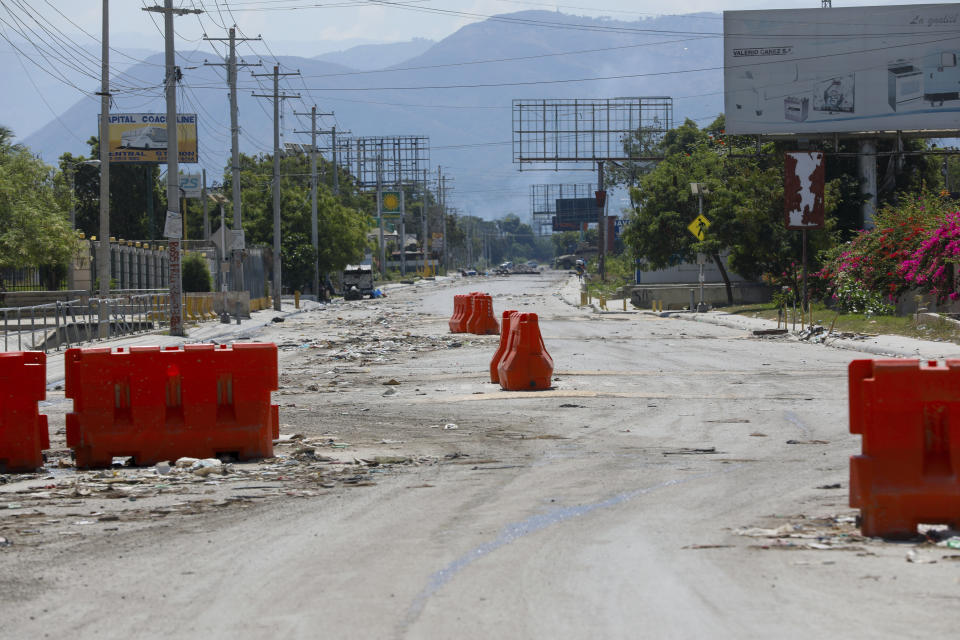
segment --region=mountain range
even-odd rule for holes
[[[628,21],[582,17],[543,11],[523,11],[467,25],[439,42],[425,41],[362,46],[310,58],[279,55],[277,60],[263,60],[263,67],[242,69],[238,89],[242,152],[250,154],[272,153],[272,101],[252,95],[272,93],[272,78],[250,75],[270,73],[277,64],[282,72],[300,71],[300,75],[283,77],[282,92],[300,97],[283,100],[282,142],[308,142],[309,118],[299,115],[315,104],[320,112],[335,111],[335,116],[321,119],[324,130],[333,125],[352,136],[425,135],[431,138],[431,166],[443,165],[444,173],[454,178],[449,203],[463,212],[492,219],[510,212],[529,218],[531,184],[594,182],[595,169],[587,164],[582,171],[520,172],[512,160],[511,101],[516,98],[602,98],[624,96],[671,96],[674,104],[674,123],[688,117],[706,125],[722,111],[722,22],[719,14],[706,13]],[[180,51],[177,59],[183,73],[178,99],[179,112],[198,113],[200,158],[211,182],[220,178],[229,157],[229,107],[223,67],[204,65],[223,62],[210,52]],[[66,90],[34,71],[30,75],[51,109],[34,105],[32,115],[51,111],[56,115],[20,140],[50,164],[63,152],[88,153],[85,141],[97,133],[98,99],[87,97],[65,106]],[[115,96],[112,112],[164,112],[161,86],[163,55],[138,52],[129,55],[140,59],[124,68],[125,79],[135,78],[152,89]],[[29,123],[28,108],[7,100],[11,121]],[[611,195],[611,214],[624,204],[624,194]],[[27,84],[19,93],[33,92]]]

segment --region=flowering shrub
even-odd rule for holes
[[[954,212],[947,215],[940,225],[929,234],[912,253],[910,257],[902,262],[899,271],[906,283],[928,290],[941,303],[947,300],[956,300],[959,296],[954,276],[954,267],[960,260],[960,212]]]
[[[887,206],[876,216],[876,229],[861,232],[851,241],[834,249],[825,256],[824,267],[810,279],[810,289],[823,299],[833,300],[842,310],[875,314],[892,313],[895,301],[908,290],[918,285],[927,287],[942,300],[953,293],[952,271],[944,264],[960,257],[960,213],[952,212],[953,203],[941,194],[925,191],[897,206]]]

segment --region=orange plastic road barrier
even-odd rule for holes
[[[509,341],[504,355],[498,366],[498,376],[501,387],[506,390],[542,390],[550,388],[554,363],[544,345],[538,324],[538,315],[531,313],[524,313],[512,317]]]
[[[467,322],[466,328],[467,332],[479,335],[496,335],[500,333],[500,327],[494,315],[492,299],[490,295],[483,293],[472,296],[472,313]]]
[[[850,506],[861,510],[861,528],[863,535],[897,538],[916,536],[919,523],[946,524],[955,529],[960,527],[960,384],[960,359],[947,359],[943,365],[933,361],[905,360],[855,360],[849,364],[849,395],[850,433],[862,434],[862,454],[851,458],[850,475]]]
[[[38,403],[45,399],[46,381],[46,355],[42,352],[2,352],[0,356],[0,473],[32,472],[43,465],[42,450],[50,448],[47,421],[47,416],[39,414]]]
[[[470,303],[467,295],[454,295],[454,311],[448,323],[449,327],[451,333],[461,333],[465,332],[465,325],[469,315],[469,310],[468,306]]]
[[[490,377],[492,383],[499,383],[499,377],[498,366],[507,351],[508,344],[511,333],[510,329],[512,325],[513,318],[519,315],[519,311],[515,310],[505,310],[502,315],[501,332],[501,338],[499,346],[492,359],[490,365]]]
[[[271,404],[270,392],[278,388],[277,348],[275,344],[241,343],[230,345],[197,344],[181,347],[151,347],[68,349],[65,356],[66,396],[74,400],[74,411],[66,416],[67,445],[73,448],[78,468],[108,467],[114,457],[132,456],[136,464],[145,465],[185,457],[209,458],[228,455],[238,460],[273,456],[273,439],[279,437],[278,407]]]

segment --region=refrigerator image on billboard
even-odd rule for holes
[[[727,132],[733,134],[800,134],[873,131],[960,130],[960,3],[823,9],[724,11],[724,79]]]

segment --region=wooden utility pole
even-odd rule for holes
[[[255,38],[236,38],[235,28],[229,28],[229,38],[211,38],[204,36],[205,41],[229,41],[229,51],[227,60],[223,63],[204,63],[208,66],[226,66],[230,105],[231,131],[231,165],[233,216],[233,229],[238,236],[242,231],[242,204],[238,136],[239,138],[237,83],[238,67],[262,66],[261,62],[253,63],[238,62],[236,54],[236,42],[241,41],[257,41],[262,40],[259,36]],[[233,290],[238,291],[243,290],[242,255],[242,247],[234,246],[231,255],[231,285]],[[221,226],[225,226],[225,222],[221,217]]]
[[[320,301],[319,276],[319,267],[318,258],[319,254],[318,233],[318,215],[317,192],[318,181],[317,172],[317,136],[318,132],[316,120],[317,116],[333,116],[334,112],[324,113],[318,113],[315,105],[309,113],[295,112],[295,115],[311,115],[311,128],[309,132],[301,131],[295,131],[295,133],[311,133],[310,157],[311,163],[311,238],[314,251],[314,262],[313,292]]]
[[[180,210],[180,190],[179,181],[176,88],[181,72],[175,63],[174,34],[173,19],[175,15],[200,14],[202,10],[173,8],[172,0],[164,0],[164,6],[145,7],[144,11],[164,13],[166,116],[167,146],[167,191],[168,209],[164,234],[168,239],[168,274],[170,305],[170,336],[184,336],[182,304],[181,241],[184,229],[183,220]]]
[[[280,187],[280,100],[291,98],[299,98],[300,94],[281,94],[279,90],[279,77],[284,76],[298,75],[300,71],[281,73],[278,66],[274,66],[272,74],[252,74],[256,77],[269,76],[273,78],[273,94],[252,94],[256,97],[272,98],[274,109],[273,117],[274,134],[273,173],[273,247],[274,251],[273,264],[273,286],[271,292],[273,296],[273,307],[275,311],[281,311],[282,285],[281,262],[281,232]]]

